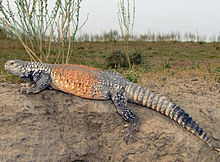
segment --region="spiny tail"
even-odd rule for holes
[[[203,141],[207,143],[211,149],[215,149],[219,152],[220,150],[214,147],[213,146],[210,139],[200,126],[182,109],[170,100],[164,96],[151,91],[136,84],[129,84],[126,88],[126,90],[127,96],[129,100],[142,105],[152,109],[165,115],[176,122],[195,135],[200,137]]]

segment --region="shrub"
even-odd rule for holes
[[[117,67],[127,67],[129,66],[127,61],[126,59],[126,55],[124,51],[120,50],[116,50],[114,51],[106,57],[106,61],[105,59],[106,65],[108,67],[114,68]],[[131,51],[133,52],[129,52],[129,57],[131,64],[137,65],[141,64],[142,60],[142,55],[137,51]]]

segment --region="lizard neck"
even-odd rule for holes
[[[24,67],[22,68],[24,68],[22,77],[21,78],[25,80],[34,81],[34,76],[35,78],[37,74],[38,75],[42,72],[51,73],[51,66],[53,65],[36,62],[33,62],[25,61],[24,63]]]

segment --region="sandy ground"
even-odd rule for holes
[[[133,104],[129,104],[129,106],[141,120],[142,124],[140,129],[127,144],[123,140],[123,132],[125,122],[116,112],[114,106],[111,101],[96,101],[83,99],[61,92],[53,90],[46,90],[38,94],[26,96],[18,94],[19,85],[4,83],[0,83],[0,162],[23,161],[122,161],[126,162],[133,161],[194,161],[215,162],[220,161],[216,151],[212,150],[201,140],[184,129],[176,123],[168,118],[152,110]],[[169,79],[165,83],[157,84],[153,83],[149,84],[152,89],[159,93],[167,95],[193,117],[208,134],[215,144],[220,145],[220,85],[219,81],[212,81],[207,77],[188,76],[186,80],[183,76]]]

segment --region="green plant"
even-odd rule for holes
[[[219,74],[220,74],[220,66],[219,66],[215,68],[214,71],[215,72]]]
[[[124,49],[126,56],[127,61],[129,66],[129,68],[131,68],[131,64],[129,56],[129,49],[128,42],[131,36],[132,31],[133,31],[135,16],[135,0],[132,0],[132,7],[130,4],[130,0],[119,0],[118,5],[118,20],[122,36],[123,39],[125,43],[124,44]]]
[[[136,71],[130,70],[126,72],[125,75],[126,79],[127,79],[132,82],[136,83],[139,77],[140,77],[137,73]]]
[[[168,59],[167,59],[163,66],[163,70],[164,69],[170,68],[170,63]]]
[[[0,3],[0,13],[4,16],[0,18],[0,22],[6,29],[10,33],[14,36],[19,39],[26,51],[28,53],[32,60],[37,61],[44,62],[48,62],[51,53],[51,49],[53,45],[60,48],[58,49],[56,62],[68,63],[72,51],[70,46],[72,45],[71,41],[75,41],[75,37],[78,30],[84,25],[86,21],[80,27],[79,22],[79,13],[81,5],[82,0],[56,0],[54,4],[54,8],[51,10],[48,9],[48,0],[15,0],[16,10],[12,9],[9,0],[6,0],[6,4],[3,5],[2,0]]]

